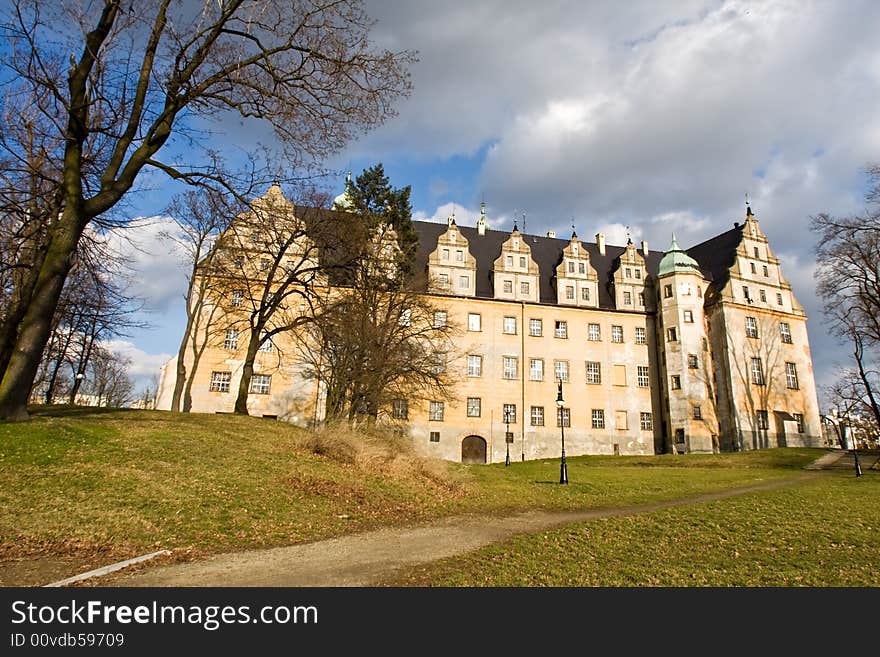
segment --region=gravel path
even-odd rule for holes
[[[120,574],[113,578],[113,586],[277,586],[292,587],[315,586],[368,586],[388,578],[405,568],[474,550],[517,534],[538,532],[574,522],[610,517],[631,515],[728,498],[754,492],[796,485],[819,475],[809,475],[672,500],[623,507],[570,512],[544,512],[536,511],[501,517],[469,516],[452,517],[410,528],[383,529],[307,544],[272,549],[222,554],[197,562],[179,564]]]

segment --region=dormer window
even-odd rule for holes
[[[637,279],[641,279],[641,270],[637,268],[634,270],[635,278]]]
[[[754,257],[758,259],[760,258],[759,249],[758,247],[754,247]]]
[[[580,275],[581,274],[585,274],[585,263],[581,262],[580,262],[578,267]]]
[[[513,266],[513,256],[508,255],[506,258],[507,267],[512,268]]]
[[[448,249],[443,249],[442,252],[442,260],[447,261],[449,260],[450,256],[450,250]]]
[[[575,264],[573,261],[569,261],[568,264],[568,272],[570,273],[574,273],[575,269]]]
[[[528,266],[527,265],[526,257],[522,256],[519,259],[519,266],[524,269]]]
[[[625,277],[628,278],[632,278],[632,272],[631,268],[626,268],[625,271]]]
[[[463,262],[463,251],[459,249],[459,250],[456,251],[456,261],[459,262]]]

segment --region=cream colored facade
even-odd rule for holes
[[[428,294],[444,320],[460,328],[446,369],[454,385],[454,398],[400,405],[394,421],[404,423],[417,446],[443,459],[501,463],[509,450],[512,460],[559,457],[563,428],[567,454],[651,454],[664,451],[697,452],[823,444],[804,312],[794,297],[751,210],[744,224],[684,252],[674,245],[666,254],[629,245],[609,246],[599,234],[594,242],[561,239],[487,230],[484,213],[473,227],[415,222],[422,243],[416,265],[427,273]],[[309,425],[322,419],[322,391],[303,376],[285,336],[279,334],[268,350],[259,352],[255,369],[262,383],[249,396],[250,413]],[[231,412],[244,355],[231,334],[220,331],[204,354],[193,384],[194,412]],[[174,368],[173,362],[164,368],[156,407],[168,408]],[[565,427],[561,427],[556,401],[559,380],[563,387]],[[760,360],[761,376],[756,373],[755,358]]]

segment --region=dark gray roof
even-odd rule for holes
[[[480,298],[494,298],[492,275],[494,263],[501,253],[502,244],[511,236],[507,231],[486,230],[485,235],[480,235],[475,227],[457,226],[469,243],[469,251],[477,261],[476,297]],[[553,279],[558,265],[562,259],[562,253],[570,240],[523,234],[523,239],[529,244],[533,259],[540,269],[539,286],[541,303],[558,303]],[[587,250],[592,266],[596,269],[599,279],[599,308],[614,308],[614,303],[609,290],[613,271],[617,269],[619,259],[626,247],[606,245],[606,255],[600,255],[596,243],[580,241]],[[425,272],[430,254],[437,248],[437,240],[447,229],[447,224],[421,221],[413,221],[414,226],[419,238],[419,247],[416,258],[415,272]],[[658,251],[650,251],[645,261],[649,276],[656,277],[660,260],[664,254]]]
[[[707,277],[711,280],[710,291],[706,296],[707,303],[714,301],[729,279],[729,271],[736,259],[736,251],[742,239],[743,225],[735,223],[733,228],[690,248],[686,252],[697,261]]]

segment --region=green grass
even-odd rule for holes
[[[104,411],[92,409],[48,409],[24,423],[0,423],[0,562],[101,552],[101,564],[164,547],[196,554],[298,543],[389,525],[400,525],[457,513],[497,514],[526,509],[576,509],[617,506],[680,497],[762,481],[801,475],[801,467],[821,455],[821,451],[791,449],[714,456],[582,457],[569,459],[570,486],[558,486],[559,459],[489,466],[446,464],[426,469],[396,462],[375,469],[315,452],[309,433],[281,422],[225,415],[192,415],[150,411]]]
[[[437,562],[400,577],[393,585],[443,586],[880,586],[880,562],[877,550],[877,536],[880,529],[880,478],[872,473],[859,479],[844,473],[825,474],[803,485],[633,516],[602,519],[570,525],[561,529],[517,538],[458,557]]]

